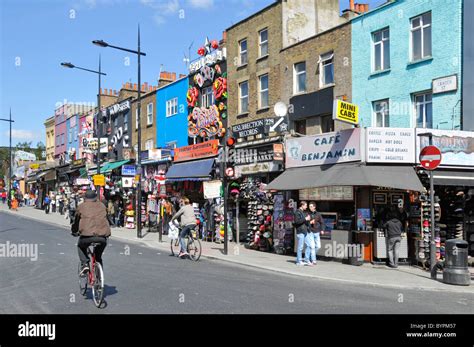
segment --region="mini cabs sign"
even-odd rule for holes
[[[103,175],[94,175],[93,178],[93,182],[95,186],[105,186],[105,176]]]
[[[359,125],[359,109],[357,105],[342,101],[343,100],[335,99],[333,107],[333,120],[337,120],[355,125]]]

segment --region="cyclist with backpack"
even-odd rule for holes
[[[180,238],[180,245],[181,249],[178,257],[188,256],[188,253],[186,249],[185,239],[188,235],[196,226],[196,218],[193,207],[190,202],[190,201],[187,197],[183,197],[180,201],[180,208],[178,212],[172,217],[171,222],[172,222],[180,217],[180,225],[181,229]]]

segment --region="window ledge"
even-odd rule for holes
[[[269,106],[265,107],[264,107],[257,109],[257,113],[260,113],[268,111],[270,108]]]
[[[237,115],[237,118],[242,118],[247,117],[249,116],[249,112],[244,112],[246,113],[241,113]]]
[[[269,57],[269,54],[266,54],[266,55],[259,57],[256,59],[256,62],[259,62],[265,60]]]
[[[388,69],[373,71],[370,75],[370,77],[373,77],[381,75],[388,73],[392,72],[391,71],[391,68],[388,68]]]
[[[153,124],[147,124],[147,128],[153,127]]]
[[[303,95],[307,93],[307,91],[300,91],[302,92],[293,93],[292,97],[293,96],[296,96]]]
[[[248,63],[244,63],[246,64],[242,64],[237,66],[237,70],[239,70],[243,69],[247,67]]]
[[[335,87],[335,83],[330,83],[332,84],[325,85],[320,87],[319,90],[323,90],[323,89]]]
[[[420,63],[429,61],[433,60],[433,57],[432,56],[428,56],[430,57],[426,57],[415,61],[409,61],[407,64],[407,66],[410,66],[415,65]]]

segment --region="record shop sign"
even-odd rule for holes
[[[286,168],[312,166],[357,161],[361,160],[360,138],[361,128],[355,128],[340,131],[311,136],[307,136],[296,138],[286,140]]]
[[[245,138],[248,136],[253,136],[266,133],[266,127],[273,125],[273,119],[260,119],[248,122],[232,126],[232,132],[236,138]]]

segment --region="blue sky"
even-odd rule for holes
[[[15,121],[12,132],[14,145],[20,141],[44,142],[44,120],[53,115],[55,107],[64,101],[95,103],[97,90],[97,75],[74,69],[61,68],[60,62],[66,61],[85,68],[97,69],[99,53],[102,55],[102,70],[108,74],[103,78],[102,87],[119,90],[123,82],[136,83],[136,56],[108,48],[100,48],[90,44],[93,39],[102,39],[114,45],[135,49],[137,41],[137,24],[141,25],[141,47],[148,55],[142,58],[142,82],[156,85],[161,65],[164,71],[185,73],[184,54],[188,54],[188,48],[192,42],[191,59],[197,58],[197,49],[203,45],[206,35],[211,39],[220,39],[224,29],[270,4],[274,0],[1,0],[0,5],[0,118],[7,118],[10,106]],[[8,123],[0,121],[0,146],[8,145]],[[340,0],[341,8],[347,8],[350,0]],[[370,0],[371,8],[385,0]]]

